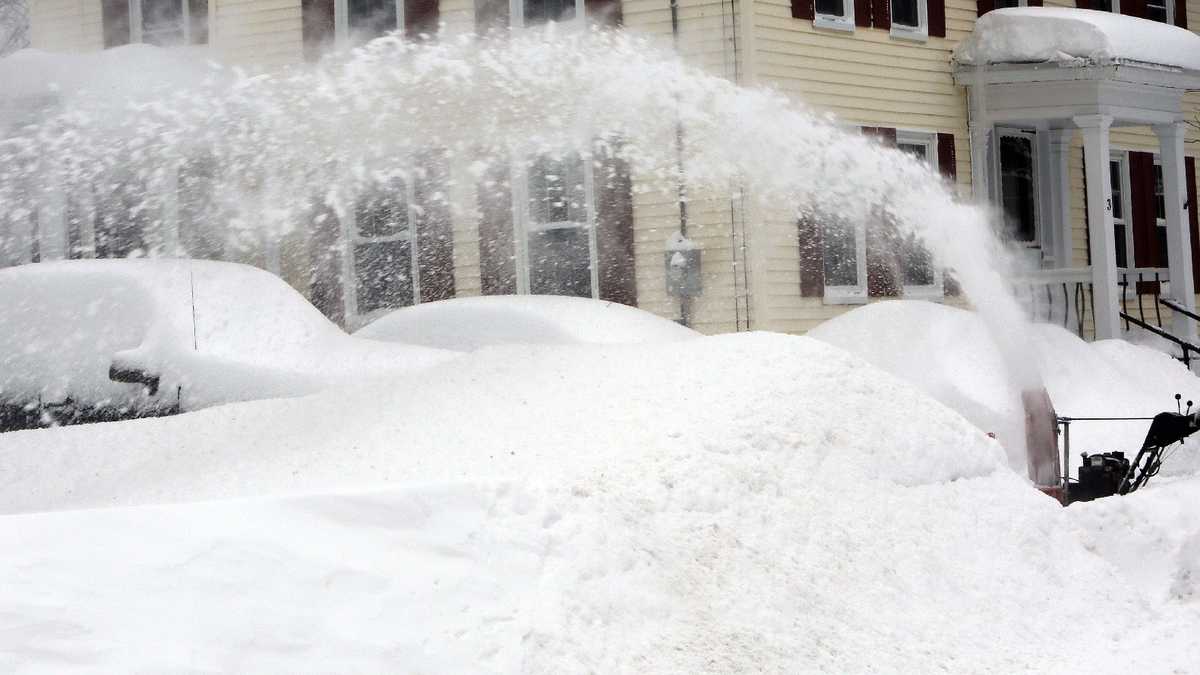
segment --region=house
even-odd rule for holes
[[[1186,65],[1116,57],[1067,63],[981,62],[952,58],[955,48],[973,35],[979,19],[1000,8],[1043,4],[1027,0],[397,0],[30,0],[33,48],[84,53],[135,43],[197,46],[208,58],[269,70],[315,59],[328,47],[348,47],[397,28],[413,39],[437,39],[496,28],[590,21],[651,35],[676,48],[693,65],[742,85],[770,87],[837,115],[844,123],[912,155],[954,184],[961,199],[995,204],[1003,215],[1004,234],[1020,246],[1035,272],[1012,283],[1027,292],[1030,308],[1089,337],[1117,337],[1123,329],[1121,313],[1195,341],[1195,323],[1179,312],[1195,309],[1197,248],[1195,155],[1200,154],[1200,133],[1187,122],[1200,116],[1200,72]],[[105,215],[106,208],[122,212],[122,186],[111,186],[74,216],[61,196],[34,195],[30,223],[8,231],[7,264],[70,256],[120,256],[144,247],[251,262],[282,275],[325,312],[352,329],[390,308],[459,295],[541,293],[591,296],[632,304],[710,333],[755,329],[800,333],[861,303],[894,296],[958,302],[952,282],[916,249],[900,254],[871,244],[866,228],[837,229],[764,209],[749,198],[693,194],[686,204],[687,247],[703,255],[678,256],[681,207],[669,195],[632,189],[640,179],[618,160],[608,158],[600,169],[559,159],[514,162],[479,179],[431,151],[419,176],[357,198],[341,208],[317,205],[310,223],[278,241],[235,250],[207,245],[192,232],[220,220],[205,210],[204,181],[215,168],[197,160],[166,181],[163,214],[147,220],[166,224],[167,234],[146,232],[147,225]],[[1200,26],[1200,9],[1181,0],[1078,0],[1078,6],[1180,27]],[[669,280],[667,263],[700,266],[690,284]],[[569,189],[586,195],[582,201],[555,199]],[[1017,30],[1010,21],[993,30]]]

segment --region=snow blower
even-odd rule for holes
[[[1080,421],[1116,421],[1150,419],[1151,423],[1143,444],[1132,462],[1120,451],[1091,454],[1083,453],[1077,479],[1066,478],[1064,488],[1066,504],[1131,493],[1141,488],[1159,472],[1163,462],[1174,450],[1166,452],[1168,448],[1200,430],[1200,410],[1191,413],[1193,402],[1187,400],[1187,411],[1179,411],[1181,395],[1176,394],[1177,412],[1162,412],[1152,418],[1079,418],[1061,417],[1057,419],[1063,428],[1064,439],[1063,454],[1065,463],[1070,451],[1070,423]]]

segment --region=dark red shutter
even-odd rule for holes
[[[334,0],[301,0],[302,22],[302,39],[304,59],[311,61],[318,59],[324,50],[333,44],[335,38],[334,15]]]
[[[597,296],[601,299],[636,307],[637,298],[632,191],[633,187],[628,162],[607,152],[597,155],[598,161],[594,171],[597,229],[597,250],[599,287]]]
[[[411,39],[420,35],[433,35],[437,34],[440,15],[439,0],[404,0],[405,35]]]
[[[813,20],[815,16],[814,4],[813,0],[791,0],[791,12],[793,18],[802,19]]]
[[[802,297],[824,297],[824,254],[821,224],[811,215],[798,220],[798,234],[800,265],[800,284]]]
[[[1194,293],[1200,293],[1200,209],[1197,204],[1197,184],[1195,159],[1191,157],[1185,157],[1187,203],[1191,237],[1191,251],[1194,287]]]
[[[1027,0],[1027,6],[1034,7],[1039,7],[1043,6],[1043,0]]]
[[[872,24],[875,28],[886,29],[890,30],[891,25],[890,6],[890,0],[873,0],[872,5]]]
[[[517,290],[516,280],[515,249],[512,216],[512,191],[509,167],[502,159],[493,162],[477,187],[480,214],[479,235],[481,285],[482,293],[486,295],[516,294]]]
[[[1082,9],[1092,9],[1092,4],[1091,0],[1076,0],[1076,7]]]
[[[510,21],[509,0],[475,0],[475,18],[476,32],[482,35],[494,30],[508,28]]]
[[[1120,13],[1126,15],[1141,18],[1146,18],[1146,5],[1145,0],[1120,0]]]
[[[1135,252],[1134,261],[1136,267],[1160,267],[1161,258],[1157,228],[1153,154],[1144,152],[1129,152],[1130,193],[1132,228]]]
[[[318,198],[314,198],[311,203],[310,218],[310,277],[309,298],[313,305],[331,320],[340,325],[345,324],[345,311],[343,299],[342,262],[343,256],[351,253],[344,249],[341,234],[341,225],[335,211]]]
[[[937,161],[939,173],[946,182],[949,189],[955,194],[957,189],[957,167],[955,143],[953,134],[943,133],[938,133],[936,137],[937,149]],[[944,289],[946,294],[954,296],[961,294],[961,287],[948,271],[944,275]]]
[[[932,37],[946,37],[946,21],[945,0],[927,0],[928,35]]]
[[[209,0],[188,0],[189,22],[190,40],[192,44],[207,44],[208,40],[209,14]]]
[[[980,17],[996,8],[994,0],[977,0],[977,16]]]
[[[1175,0],[1174,6],[1175,18],[1175,25],[1182,28],[1188,28],[1187,13],[1187,0]]]
[[[585,0],[585,11],[587,16],[600,25],[610,27],[620,27],[623,23],[622,7],[620,0]]]
[[[131,39],[129,9],[129,0],[102,0],[101,4],[103,31],[103,43],[105,48],[109,48],[129,44]]]
[[[894,226],[884,221],[882,217],[866,226],[866,258],[868,295],[875,297],[896,296],[900,294],[900,285],[897,281],[899,265],[896,253],[899,249],[898,238]],[[875,138],[886,147],[895,147],[897,138],[897,129],[882,127],[863,127],[862,134]]]
[[[455,287],[452,224],[447,194],[448,172],[447,158],[443,152],[428,152],[420,159],[424,171],[414,182],[414,198],[418,206],[417,237],[417,256],[420,290],[420,302],[430,302],[455,297]]]
[[[871,27],[871,6],[872,0],[854,0],[855,24],[858,27],[862,27],[867,28]]]

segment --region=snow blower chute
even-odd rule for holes
[[[1158,473],[1166,456],[1170,455],[1168,448],[1200,430],[1200,410],[1191,413],[1193,402],[1187,400],[1187,412],[1178,411],[1181,396],[1176,393],[1177,413],[1163,412],[1151,418],[1079,418],[1061,417],[1057,419],[1062,426],[1064,438],[1063,454],[1065,463],[1070,451],[1070,424],[1079,421],[1115,421],[1152,419],[1144,442],[1132,462],[1120,451],[1091,454],[1083,453],[1077,480],[1066,478],[1064,489],[1067,504],[1134,492]]]

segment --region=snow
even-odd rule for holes
[[[1027,462],[1014,439],[1023,439],[1024,425],[1019,384],[1010,378],[993,334],[979,314],[945,305],[916,301],[890,301],[865,305],[810,330],[809,336],[840,346],[913,385],[957,411],[983,431],[993,432],[1010,450],[1010,466],[1020,473]],[[1200,381],[1176,360],[1160,351],[1118,340],[1087,343],[1057,325],[1037,324],[1025,327],[1029,334],[1027,358],[1040,373],[1058,415],[1077,417],[1141,417],[1175,409],[1174,393],[1200,403]],[[1072,466],[1077,467],[1080,452],[1137,451],[1145,437],[1149,421],[1109,422],[1078,422],[1071,426]],[[1192,438],[1164,465],[1163,474],[1200,471],[1200,441]]]
[[[213,66],[205,61],[203,47],[178,47],[166,49],[146,44],[131,44],[95,52],[79,53],[60,53],[31,49],[23,49],[0,59],[0,80],[3,84],[6,97],[13,99],[70,96],[86,91],[94,95],[141,99],[165,89],[175,89],[199,82],[216,72]],[[132,72],[137,74],[136,80],[128,76]]]
[[[448,352],[353,339],[334,325],[278,277],[252,267],[230,263],[163,259],[159,260],[84,260],[34,264],[0,270],[0,393],[11,401],[60,401],[67,397],[82,405],[117,404],[142,408],[179,400],[185,410],[238,400],[305,394],[333,384],[366,380],[386,374],[427,367],[454,356]],[[141,369],[160,376],[159,394],[149,397],[141,385],[112,382],[108,371],[112,364]]]
[[[355,333],[356,337],[459,351],[473,351],[484,347],[511,344],[548,345],[671,342],[698,337],[696,332],[643,310],[612,302],[573,297],[515,295],[456,298],[404,308],[383,316]]]
[[[1163,536],[1137,570],[1124,563],[1131,544],[1106,531],[1102,504],[1060,508],[1011,471],[998,444],[946,407],[849,353],[809,338],[752,333],[633,345],[513,346],[483,349],[433,368],[364,387],[332,389],[304,398],[238,404],[168,418],[0,435],[0,567],[0,669],[31,672],[220,670],[224,671],[655,672],[889,672],[1071,670],[1185,672],[1200,660],[1200,607],[1186,593],[1198,529],[1166,489],[1192,500],[1200,480],[1181,477],[1122,502],[1122,528],[1154,525]],[[1063,649],[1083,637],[1102,641],[1103,649]]]
[[[1200,37],[1189,30],[1157,22],[1110,12],[1056,7],[1034,7],[1030,8],[1005,8],[992,11],[979,18],[972,33],[955,48],[953,57],[958,63],[979,66],[1004,63],[1070,62],[1080,60],[1090,63],[1104,64],[1119,60],[1177,67],[1187,70],[1200,70]]]

